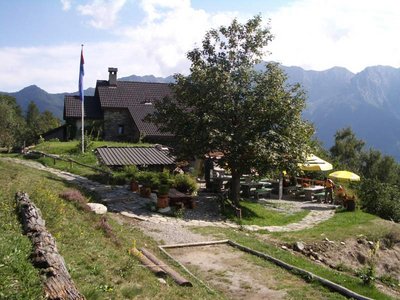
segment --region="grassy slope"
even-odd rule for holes
[[[181,288],[168,279],[166,285],[159,283],[155,276],[139,264],[138,260],[128,254],[128,250],[135,242],[137,247],[146,246],[157,253],[154,242],[145,236],[135,227],[122,226],[111,220],[109,222],[122,245],[118,247],[95,226],[101,217],[77,209],[73,203],[69,203],[59,198],[58,194],[67,188],[66,184],[46,173],[0,161],[0,294],[0,298],[11,299],[41,299],[42,295],[40,282],[37,271],[30,265],[29,258],[31,248],[29,240],[21,234],[21,228],[15,212],[14,201],[15,192],[21,190],[28,192],[31,199],[41,210],[48,229],[56,239],[59,251],[64,257],[72,277],[79,289],[89,299],[130,299],[134,297],[164,299],[217,299],[221,296],[209,294],[204,288],[197,286],[190,288]]]
[[[105,146],[114,147],[123,147],[127,146],[140,147],[150,147],[152,144],[137,144],[117,142],[99,141],[94,141],[91,149],[82,154],[78,148],[78,141],[70,141],[66,142],[44,142],[36,146],[34,150],[40,151],[51,154],[56,154],[66,158],[70,158],[79,162],[95,167],[99,167],[96,157],[93,150],[99,147]],[[90,176],[97,172],[93,170],[79,165],[52,159],[52,158],[42,157],[37,160],[47,166],[63,170],[84,176]]]
[[[311,229],[297,232],[277,233],[270,233],[273,238],[288,242],[302,240],[306,242],[318,241],[326,237],[332,240],[342,240],[362,234],[367,236],[372,239],[377,239],[392,229],[388,226],[386,222],[372,215],[358,211],[355,213],[341,212],[336,214],[333,218]],[[200,230],[206,233],[220,235],[224,238],[230,238],[260,251],[271,254],[285,261],[308,270],[352,289],[362,294],[381,299],[389,299],[387,297],[376,290],[375,288],[363,286],[360,280],[320,266],[300,257],[294,256],[286,252],[259,241],[256,235],[240,231],[224,230],[212,228]],[[249,212],[248,221],[252,224],[258,223],[260,225],[280,225],[288,223],[286,214],[268,214],[268,210],[256,207],[250,206],[246,207]],[[46,143],[41,146],[47,147],[47,152],[63,154],[71,153],[72,149],[76,147],[76,143]],[[102,283],[96,290],[106,290],[110,285],[106,283]],[[302,216],[293,214],[291,222],[294,222]],[[95,266],[91,272],[98,273],[98,268]],[[41,148],[42,151],[46,151],[46,149]],[[396,226],[398,230],[400,227]]]

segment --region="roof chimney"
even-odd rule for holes
[[[117,84],[117,76],[118,68],[114,68],[110,67],[108,68],[109,76],[109,85],[112,86],[116,86]]]

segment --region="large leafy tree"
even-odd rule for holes
[[[0,95],[0,146],[8,148],[9,152],[14,146],[21,146],[23,142],[23,137],[25,129],[25,121],[22,115],[22,111],[20,107],[17,103],[15,98],[7,95]]]
[[[379,151],[370,148],[368,152],[362,153],[361,157],[360,172],[363,177],[384,183],[391,184],[396,184],[400,183],[400,168],[398,164],[393,157],[384,155]]]
[[[350,127],[346,127],[337,131],[334,137],[335,139],[335,143],[330,150],[332,158],[336,160],[342,167],[350,169],[352,171],[357,172],[360,170],[361,162],[361,157],[365,143],[364,141],[357,138],[355,134]]]
[[[244,24],[234,20],[230,25],[211,30],[205,36],[201,48],[195,48],[187,54],[191,62],[190,75],[186,76],[179,74],[175,75],[176,84],[172,85],[174,98],[166,98],[156,104],[156,111],[149,119],[159,125],[160,130],[174,133],[177,140],[177,150],[180,155],[188,157],[201,156],[211,151],[220,151],[225,155],[218,162],[222,167],[229,168],[232,174],[232,197],[235,202],[239,202],[240,177],[254,167],[261,175],[272,169],[289,170],[296,168],[298,162],[302,161],[307,150],[307,144],[313,131],[311,126],[302,120],[301,113],[305,105],[305,95],[299,85],[290,86],[286,84],[286,76],[276,63],[266,64],[265,69],[258,72],[253,68],[260,62],[266,47],[273,37],[268,28],[263,27],[261,17],[255,16]]]
[[[60,120],[53,115],[50,111],[45,111],[41,114],[38,108],[34,101],[31,101],[28,106],[26,116],[26,121],[28,130],[25,136],[27,144],[35,143],[40,135],[56,127],[60,126]]]

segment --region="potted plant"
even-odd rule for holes
[[[179,174],[175,176],[175,181],[174,185],[177,190],[183,193],[191,195],[197,191],[198,187],[195,179],[189,175],[185,174]]]
[[[130,178],[130,190],[133,192],[137,192],[139,189],[139,184],[137,178],[139,172],[136,166],[134,165],[130,166],[126,166],[124,169],[124,173],[125,173],[127,178]]]
[[[157,198],[157,207],[160,208],[164,208],[168,206],[169,206],[169,195],[168,197],[169,189],[169,185],[165,184],[161,184],[158,189]]]
[[[148,172],[141,172],[139,175],[138,180],[141,185],[140,190],[140,196],[142,197],[149,198],[151,194],[151,179],[152,177],[150,173]]]
[[[132,175],[130,183],[130,188],[132,192],[137,192],[139,189],[139,184],[134,175],[133,177]]]

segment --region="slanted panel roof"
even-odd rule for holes
[[[175,157],[171,156],[168,151],[160,150],[156,148],[146,147],[102,147],[96,149],[97,154],[103,163],[108,166],[114,166],[137,165],[139,166],[144,165],[150,166],[153,165],[175,165]]]
[[[66,95],[64,98],[64,118],[81,118],[81,102],[79,96]],[[100,119],[103,117],[100,105],[100,103],[96,97],[90,96],[84,96],[84,103],[85,117],[91,119]]]
[[[152,105],[145,105],[141,104],[143,105],[137,105],[129,107],[128,109],[134,121],[140,132],[145,134],[147,136],[172,136],[172,134],[170,133],[163,133],[159,131],[157,126],[153,123],[148,122],[144,122],[143,119],[149,114],[154,112],[154,106]]]
[[[110,107],[108,108],[126,108],[135,105],[142,104],[146,102],[154,102],[156,100],[160,100],[167,96],[171,96],[172,92],[169,84],[163,83],[134,82],[126,81],[118,81],[116,86],[109,86],[108,81],[97,81],[97,89],[102,108]]]

